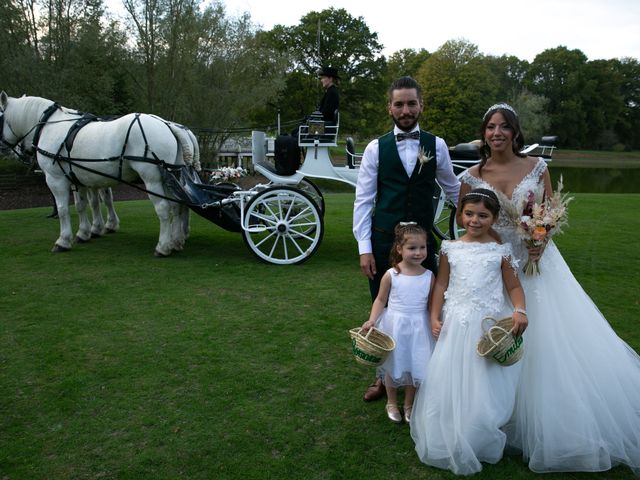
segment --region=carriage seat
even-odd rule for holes
[[[480,153],[480,149],[478,145],[474,143],[461,143],[449,149],[450,156],[452,160],[479,160],[481,157]]]
[[[359,166],[361,162],[362,154],[356,154],[355,149],[355,145],[354,141],[352,137],[346,137],[346,145],[347,161],[347,165],[349,169],[354,169]]]

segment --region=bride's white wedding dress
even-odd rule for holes
[[[535,276],[518,275],[525,291],[529,325],[525,333],[525,352],[513,416],[504,429],[508,446],[520,451],[534,472],[605,471],[619,464],[627,465],[640,475],[640,356],[617,336],[604,317],[576,280],[552,240],[547,246],[539,263],[542,274]],[[514,255],[523,267],[527,259],[527,248],[517,235],[514,213],[521,212],[529,192],[534,192],[537,202],[541,200],[544,187],[541,177],[547,165],[541,158],[533,170],[516,186],[511,199],[466,171],[461,180],[474,188],[487,188],[496,192],[502,207],[499,218],[494,227],[505,243],[510,243]]]

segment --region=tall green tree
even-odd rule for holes
[[[424,110],[424,119],[421,126],[444,138],[450,146],[477,138],[481,119],[488,106],[496,100],[495,95],[496,78],[475,45],[465,40],[453,40],[445,43],[427,59],[419,70],[416,78],[423,88]]]
[[[613,61],[613,68],[621,75],[622,79],[620,90],[624,106],[621,116],[618,118],[615,129],[621,146],[633,149],[640,149],[640,62],[634,58],[621,58],[623,59]]]
[[[356,132],[366,135],[371,128],[371,119],[380,115],[381,105],[382,74],[385,61],[379,54],[383,47],[378,41],[377,33],[372,32],[361,17],[355,18],[343,9],[330,8],[320,12],[312,11],[302,17],[299,24],[289,27],[278,25],[264,35],[264,40],[280,52],[287,52],[291,55],[288,71],[287,88],[274,104],[285,118],[301,119],[310,114],[317,105],[322,93],[317,77],[317,71],[322,66],[331,66],[338,69],[341,79],[339,87],[341,95],[340,119],[342,132]]]
[[[530,91],[543,96],[549,100],[548,107],[548,113],[550,117],[550,128],[559,138],[559,145],[564,146],[579,146],[587,143],[588,117],[583,105],[586,82],[585,71],[588,58],[579,50],[570,50],[562,46],[546,50],[536,56],[529,69],[525,78],[525,83]]]

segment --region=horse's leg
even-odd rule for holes
[[[180,205],[181,213],[181,222],[183,233],[185,240],[189,237],[190,231],[190,208],[185,205]]]
[[[70,184],[66,179],[53,177],[47,174],[46,177],[46,182],[55,199],[60,225],[60,234],[53,247],[52,252],[64,252],[70,250],[72,246],[72,231],[69,207],[69,194]]]
[[[184,212],[182,211],[187,207],[175,202],[171,202],[171,227],[172,245],[172,249],[176,251],[183,251],[186,238],[183,223],[184,223],[183,216]]]
[[[90,188],[87,193],[92,213],[91,236],[93,238],[97,238],[101,236],[105,233],[105,226],[101,208],[100,204],[100,200],[99,191],[102,189]]]
[[[76,236],[76,242],[81,243],[85,243],[89,241],[91,237],[91,225],[88,218],[87,208],[88,190],[86,187],[78,187],[78,190],[73,192],[73,195],[76,208],[78,214],[79,226]]]
[[[105,188],[100,190],[100,197],[104,203],[107,209],[107,221],[105,226],[107,233],[116,233],[119,229],[119,218],[115,210],[114,206],[112,188]]]
[[[169,256],[173,250],[173,241],[171,231],[172,202],[157,196],[150,193],[149,197],[154,207],[156,213],[160,222],[160,228],[159,239],[155,249],[154,255],[160,257]],[[151,192],[156,192],[162,195],[166,194],[160,181],[145,181],[145,188]]]

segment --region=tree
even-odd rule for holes
[[[613,60],[613,68],[619,73],[622,78],[622,82],[620,86],[620,91],[624,105],[623,110],[616,124],[615,128],[619,141],[628,148],[640,149],[640,63],[637,59],[631,58],[623,58],[619,60]]]
[[[550,127],[554,134],[559,135],[559,144],[565,146],[578,146],[587,143],[588,119],[583,105],[584,97],[584,90],[586,86],[585,73],[587,58],[580,50],[570,50],[562,46],[553,49],[549,49],[536,56],[530,67],[525,79],[525,83],[531,92],[544,96],[549,100],[548,111],[550,118]]]
[[[540,95],[534,94],[525,89],[521,89],[516,96],[508,100],[518,113],[519,119],[525,140],[528,144],[539,142],[542,136],[554,133],[549,131],[550,119],[546,112],[546,108],[548,104],[548,100],[544,97]]]
[[[322,66],[331,66],[338,69],[341,79],[340,85],[341,99],[340,119],[342,131],[356,131],[362,134],[368,133],[371,127],[370,120],[380,113],[379,100],[381,96],[384,59],[377,56],[383,47],[378,43],[377,34],[372,32],[361,17],[354,18],[346,10],[330,8],[319,12],[312,11],[303,17],[298,25],[290,27],[276,25],[270,32],[265,32],[263,41],[271,45],[278,51],[291,54],[288,72],[287,87],[282,96],[274,103],[286,118],[300,119],[310,114],[316,107],[322,92],[317,77],[317,71]],[[307,100],[301,102],[302,97]]]
[[[495,97],[499,99],[514,99],[520,94],[524,87],[522,82],[529,68],[529,63],[525,60],[521,60],[514,56],[503,55],[499,57],[491,56],[486,56],[483,60],[492,72],[497,81],[495,88]]]
[[[453,40],[445,43],[425,61],[416,78],[423,88],[425,128],[442,137],[451,145],[462,142],[467,142],[477,137],[481,119],[488,106],[495,102],[495,87],[497,80],[479,52],[477,47],[465,40]]]

